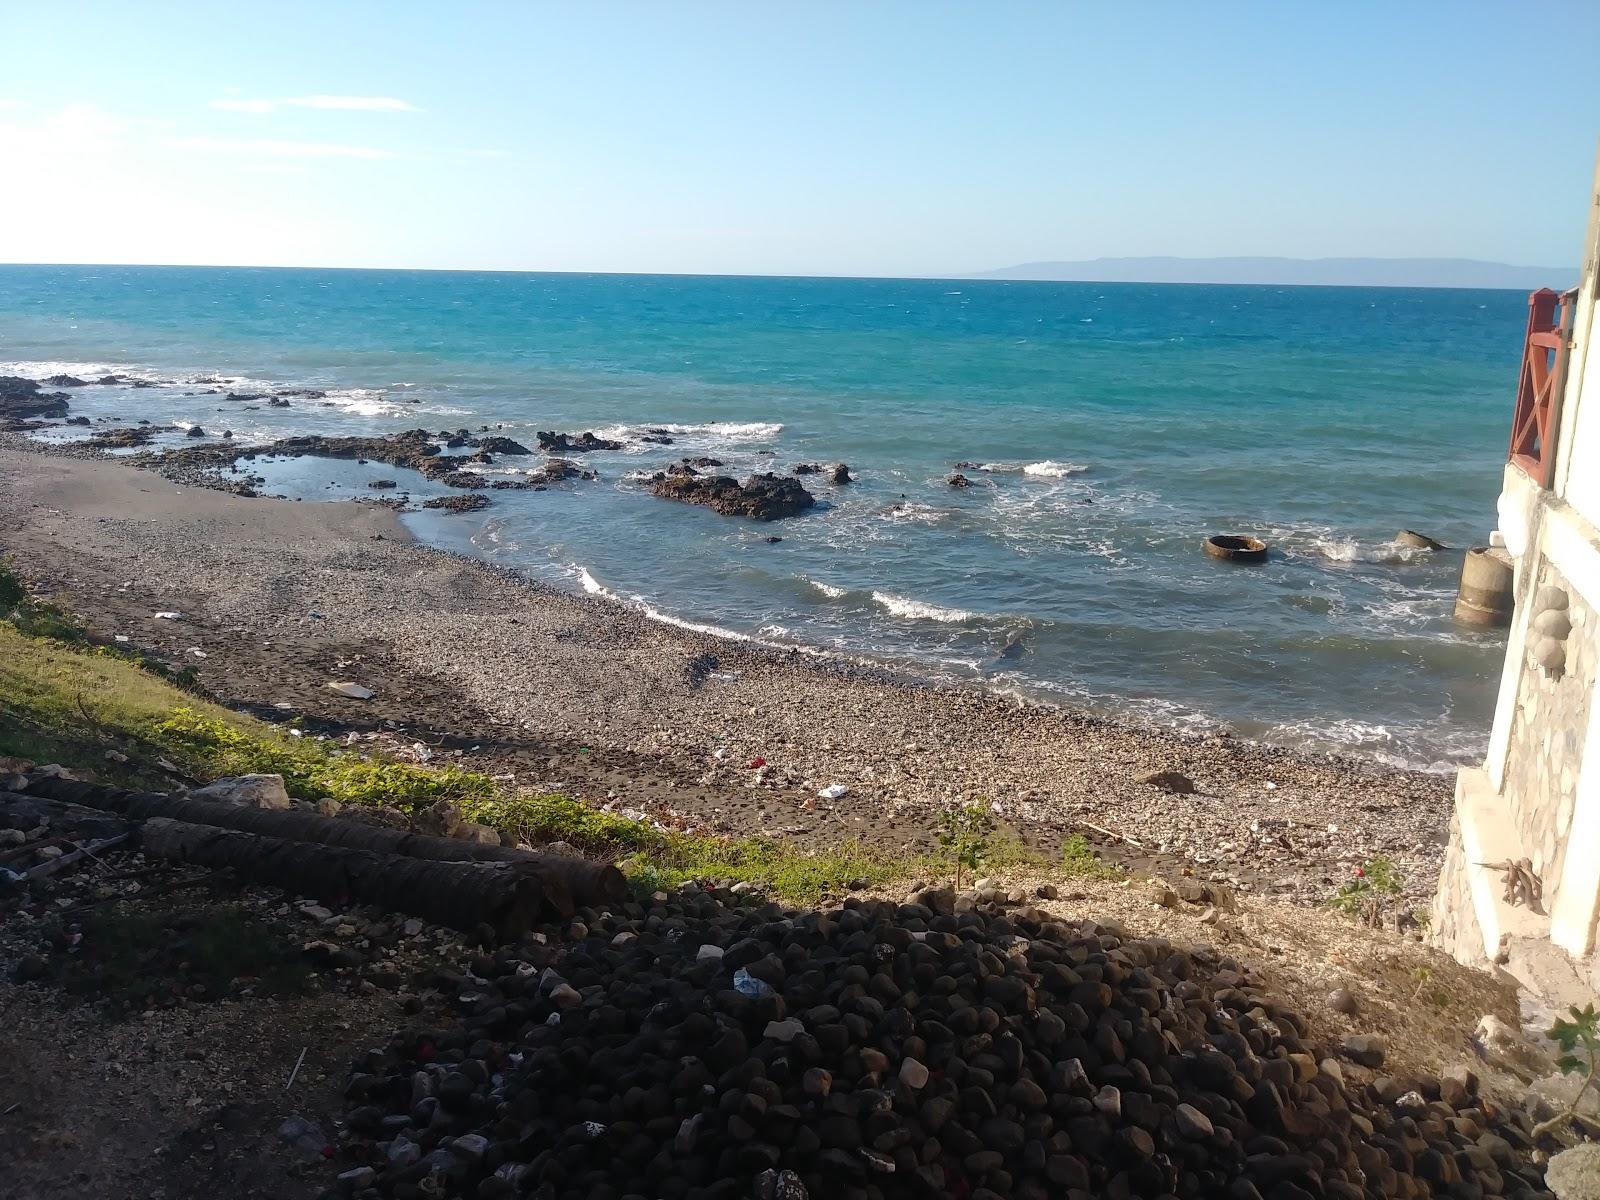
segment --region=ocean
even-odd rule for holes
[[[187,424],[244,438],[491,427],[531,444],[535,429],[594,430],[625,448],[584,456],[601,478],[537,491],[499,491],[480,514],[413,513],[404,519],[422,540],[503,563],[558,586],[611,595],[663,619],[803,649],[820,648],[921,673],[1190,730],[1223,729],[1278,745],[1440,771],[1483,754],[1504,638],[1458,626],[1450,617],[1461,552],[1493,528],[1527,298],[1509,291],[254,269],[2,266],[0,277],[0,374],[127,374],[155,386],[74,388],[74,413],[151,421],[167,429],[157,444],[184,444]],[[765,526],[650,497],[640,479],[682,456],[716,456],[730,475],[846,461],[857,483],[805,477],[820,504],[806,515]],[[418,500],[443,490],[387,466],[301,459],[254,466],[273,492],[315,500],[373,496],[368,480],[394,476]],[[1209,560],[1200,541],[1210,532],[1254,533],[1271,543],[1271,560],[1254,568]],[[329,394],[278,408],[224,401],[202,378],[239,390],[316,387]],[[1394,544],[1397,529],[1416,528],[1456,549],[1430,553]],[[540,461],[502,457],[489,471],[524,471]],[[949,486],[957,462],[974,484]],[[672,445],[640,440],[663,428]]]

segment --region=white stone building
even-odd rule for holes
[[[1432,939],[1468,963],[1499,962],[1537,993],[1557,1003],[1579,1002],[1600,992],[1600,956],[1596,952],[1597,915],[1600,911],[1600,704],[1593,702],[1600,649],[1600,329],[1596,328],[1597,261],[1600,257],[1600,173],[1597,167],[1578,289],[1565,294],[1535,293],[1530,299],[1530,328],[1499,509],[1500,537],[1513,565],[1514,607],[1489,748],[1483,765],[1459,772],[1450,843],[1433,914]]]

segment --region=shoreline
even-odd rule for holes
[[[1004,697],[976,686],[941,685],[835,659],[722,638],[654,620],[619,600],[560,591],[511,570],[415,542],[394,514],[372,504],[247,499],[170,482],[156,471],[0,441],[0,496],[14,516],[0,536],[22,576],[85,615],[92,630],[196,668],[203,688],[226,703],[281,720],[293,710],[314,728],[422,739],[514,775],[517,786],[565,791],[628,811],[667,813],[719,831],[925,845],[941,805],[988,800],[1027,843],[1055,856],[1063,837],[1080,831],[1130,865],[1169,873],[1187,868],[1251,892],[1309,901],[1326,899],[1358,864],[1382,853],[1397,861],[1417,897],[1433,890],[1451,801],[1448,779],[1354,760],[1307,756],[1226,736],[1192,735]],[[1198,792],[1179,796],[1137,780],[1161,769],[1189,774]],[[347,701],[325,690],[331,678],[353,678],[379,693],[373,702]],[[816,795],[833,782],[851,789],[838,803]],[[186,614],[177,622],[152,618],[171,609]]]

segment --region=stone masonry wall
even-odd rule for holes
[[[1525,602],[1533,606],[1509,744],[1504,790],[1524,849],[1549,898],[1559,887],[1583,750],[1600,641],[1595,612],[1548,561],[1541,561],[1540,577]]]
[[[1428,937],[1430,942],[1458,960],[1471,964],[1482,964],[1485,958],[1482,934],[1469,888],[1466,859],[1462,842],[1459,817],[1452,815],[1448,846],[1433,907]]]

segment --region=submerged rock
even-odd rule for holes
[[[709,507],[722,514],[760,520],[772,520],[796,515],[815,504],[815,498],[796,480],[769,473],[754,474],[743,484],[728,476],[701,476],[688,469],[659,473],[651,478],[649,486],[650,493],[662,498]]]
[[[68,415],[68,396],[61,392],[41,392],[39,382],[14,376],[0,376],[0,421],[16,421],[30,419],[62,419]]]
[[[423,503],[422,508],[441,510],[457,513],[466,513],[478,511],[489,506],[489,500],[484,496],[475,492],[464,495],[446,496],[428,500]]]
[[[589,430],[577,435],[550,431],[537,431],[536,436],[539,449],[552,453],[579,453],[591,451],[621,450],[623,443],[599,437]]]

